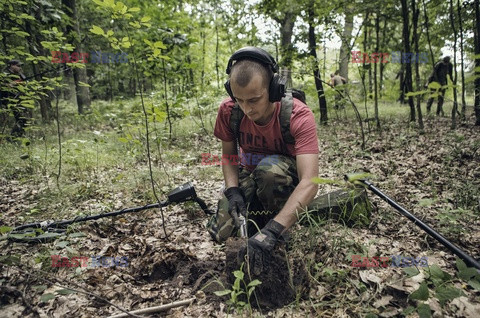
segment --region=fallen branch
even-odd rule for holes
[[[196,298],[190,298],[185,300],[174,302],[168,304],[157,306],[142,309],[131,311],[127,313],[123,313],[108,317],[109,318],[119,318],[128,317],[130,313],[131,314],[148,314],[160,312],[169,310],[169,309],[182,306],[191,304],[195,299]]]

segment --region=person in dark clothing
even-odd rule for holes
[[[11,100],[18,100],[18,98],[21,93],[18,89],[18,85],[25,81],[26,77],[23,73],[22,67],[23,63],[18,60],[11,60],[7,62],[7,66],[5,74],[6,81],[1,86],[1,96],[0,101],[2,108],[13,113],[15,121],[11,133],[11,137],[22,137],[24,134],[24,129],[27,123],[26,110],[24,107],[20,106],[18,102],[14,102]]]
[[[453,78],[452,76],[453,70],[453,66],[450,61],[450,57],[446,56],[440,61],[435,64],[434,69],[427,82],[427,85],[433,82],[439,83],[442,87],[438,91],[438,99],[437,110],[436,115],[445,115],[442,108],[444,100],[444,95],[446,90],[447,80],[447,75],[449,76],[451,81],[453,82]],[[430,113],[431,108],[434,98],[435,97],[430,97],[427,102],[427,113]],[[436,89],[431,89],[432,92],[436,92]]]

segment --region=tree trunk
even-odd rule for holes
[[[369,93],[370,98],[372,98],[373,94],[373,80],[372,69],[372,65],[369,61],[368,73],[368,77]],[[372,39],[372,31],[370,28],[368,31],[368,38],[370,42]],[[369,52],[368,50],[364,52]],[[372,43],[373,45],[373,42]]]
[[[88,83],[88,79],[86,71],[86,66],[82,68],[73,68],[73,74],[76,90],[76,96],[78,113],[81,114],[90,106],[91,102],[90,96],[89,87],[85,85],[82,85],[82,83]],[[79,41],[80,34],[80,28],[78,23],[76,7],[76,0],[62,0],[63,4],[66,8],[65,12],[69,17],[72,23],[67,25],[66,30],[71,42],[75,48],[72,54],[82,52],[82,47]]]
[[[431,41],[430,42],[428,15],[426,7],[425,0],[422,0],[423,4],[423,9],[425,20],[424,19],[425,25],[426,34],[427,38],[427,41],[429,48],[431,60],[432,68],[434,68],[435,63],[435,59],[432,48]]]
[[[342,36],[342,41],[340,49],[339,66],[339,72],[340,76],[344,77],[348,82],[348,65],[350,57],[351,46],[350,44],[352,36],[353,24],[353,20],[354,16],[352,10],[345,6],[345,23]]]
[[[382,62],[380,64],[379,84],[379,89],[380,89],[379,93],[379,97],[382,98],[383,94],[383,80],[384,70],[387,64]],[[385,48],[387,40],[386,41],[387,22],[387,18],[385,18],[384,22],[384,26],[382,30],[382,48]],[[380,58],[383,59],[383,58],[384,57]]]
[[[407,0],[401,0],[402,13],[403,27],[402,33],[402,37],[404,52],[411,52],[409,36],[410,32],[409,31],[409,10]],[[412,74],[411,63],[405,63],[405,90],[407,94],[412,92]],[[413,97],[408,95],[408,103],[410,107],[410,121],[414,122],[416,119],[415,107]]]
[[[475,90],[475,99],[474,104],[476,121],[475,125],[480,126],[480,0],[474,0],[475,20],[476,27],[475,30],[475,40],[474,46],[476,58],[475,59],[475,69],[476,67],[475,76],[474,88]]]
[[[369,47],[368,44],[369,39],[368,37],[369,33],[368,26],[368,22],[364,22],[364,30],[363,49],[363,53],[368,52]],[[364,88],[365,88],[365,81],[367,69],[365,56],[362,55],[362,70],[361,74],[362,84]],[[364,93],[365,109],[367,106],[367,102],[368,94],[366,90],[366,89],[364,89]],[[368,21],[370,13],[368,10],[365,15],[365,21]],[[368,66],[371,67],[370,63]]]
[[[454,48],[453,59],[453,88],[454,101],[453,103],[452,114],[451,129],[455,129],[456,127],[456,116],[458,107],[457,100],[457,92],[456,88],[457,76],[456,66],[457,44],[457,31],[455,26],[454,15],[454,11],[453,0],[450,0],[450,21],[454,37],[454,43],[453,50]],[[448,75],[447,77],[447,82],[448,80]]]
[[[282,70],[283,74],[287,79],[287,87],[292,87],[292,82],[291,73],[293,62],[293,56],[294,50],[292,42],[293,31],[296,15],[292,12],[289,11],[285,13],[283,20],[280,23],[280,50],[281,58],[280,63]]]
[[[420,11],[416,4],[416,0],[411,0],[412,8],[412,16],[413,28],[412,32],[413,40],[415,51],[418,55],[419,49],[419,36],[417,31],[418,29],[418,19]],[[416,109],[417,111],[419,128],[423,131],[424,128],[423,119],[421,108],[421,96],[417,94],[416,99]],[[415,58],[415,90],[420,92],[421,88],[419,66],[419,60]],[[413,62],[413,56],[411,62]]]
[[[462,85],[461,96],[462,105],[461,110],[461,114],[460,116],[462,121],[465,121],[466,117],[466,110],[465,89],[465,83],[464,62],[464,52],[463,25],[461,9],[460,0],[457,0],[457,13],[459,21],[460,44],[461,68],[461,81]]]
[[[63,95],[63,99],[69,101],[72,99],[73,94],[75,94],[75,85],[73,79],[73,73],[71,69],[69,69],[64,72],[63,81],[64,85],[62,89]]]
[[[25,24],[26,30],[30,35],[29,37],[28,46],[30,54],[35,55],[39,54],[35,51],[35,47],[40,47],[42,46],[37,44],[42,41],[37,37],[39,36],[32,28],[31,24],[29,20],[25,20]],[[41,115],[43,122],[48,122],[50,118],[51,106],[51,102],[49,96],[51,95],[45,96],[44,94],[40,94],[39,102],[40,110]],[[32,63],[32,70],[35,75],[34,79],[41,82],[41,75],[37,75],[42,73],[37,64]]]
[[[378,90],[377,75],[378,63],[380,60],[377,61],[375,60],[373,61],[374,65],[374,108],[376,124],[378,130],[380,130],[380,125],[378,107]],[[376,14],[375,23],[375,31],[376,37],[375,52],[379,53],[378,52],[379,50],[379,44],[380,38],[379,40],[380,26],[379,18],[378,14]]]
[[[200,35],[202,39],[202,62],[201,81],[201,91],[204,92],[204,87],[205,69],[205,64],[206,46],[206,38],[205,29],[206,28],[202,27],[202,32],[201,30]]]
[[[308,35],[310,55],[313,57],[313,72],[319,105],[320,113],[320,124],[327,124],[328,120],[327,109],[327,105],[326,101],[318,63],[316,48],[316,40],[314,18],[313,1],[309,4],[311,5],[308,11],[308,17],[309,31]]]
[[[219,38],[218,23],[216,18],[215,21],[215,30],[216,36],[215,61],[216,76],[217,82],[217,88],[220,89],[220,84],[219,65]]]

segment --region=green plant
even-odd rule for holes
[[[262,283],[257,279],[252,280],[247,284],[245,280],[245,275],[243,271],[243,267],[244,263],[243,262],[239,270],[233,272],[235,279],[232,289],[226,289],[221,291],[217,291],[214,293],[218,296],[223,296],[230,295],[230,299],[226,303],[234,307],[237,312],[241,313],[245,308],[248,312],[252,313],[252,309],[251,305],[250,298],[256,287]],[[246,298],[246,301],[243,300]]]
[[[418,301],[416,307],[410,306],[405,309],[402,314],[406,316],[416,311],[420,318],[427,317],[431,317],[431,308],[426,302],[429,298],[433,297],[437,299],[441,306],[444,307],[446,303],[458,297],[465,296],[465,294],[462,289],[456,287],[455,284],[463,284],[463,281],[467,281],[468,285],[473,289],[480,290],[480,275],[476,269],[467,267],[465,263],[460,259],[456,258],[457,271],[455,278],[436,265],[429,266],[427,271],[428,275],[426,279],[420,285],[420,287],[409,295],[409,299]],[[410,277],[417,276],[420,272],[415,268],[404,268],[404,272]],[[434,292],[433,293],[429,292],[431,288]]]
[[[439,221],[440,226],[444,227],[444,234],[450,234],[459,235],[463,233],[467,230],[463,224],[467,224],[475,217],[471,211],[460,208],[456,209],[451,209],[447,207],[446,209],[442,209],[440,213],[436,217]]]

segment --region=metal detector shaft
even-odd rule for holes
[[[467,265],[472,266],[480,270],[480,263],[472,257],[463,251],[458,247],[449,241],[444,237],[428,225],[420,220],[393,200],[383,193],[370,182],[366,180],[358,180],[367,186],[370,190],[380,197],[389,204],[419,227],[446,247],[452,252],[465,261]]]
[[[45,227],[50,228],[57,228],[61,227],[75,223],[80,222],[99,219],[101,218],[115,216],[128,213],[132,213],[154,208],[163,207],[167,206],[171,202],[163,201],[159,203],[149,204],[144,206],[138,207],[128,208],[116,211],[83,217],[79,217],[74,219],[61,221],[55,221],[51,223],[43,223],[45,222],[38,223],[26,224],[15,228],[14,231],[22,230],[28,228],[41,228]]]

